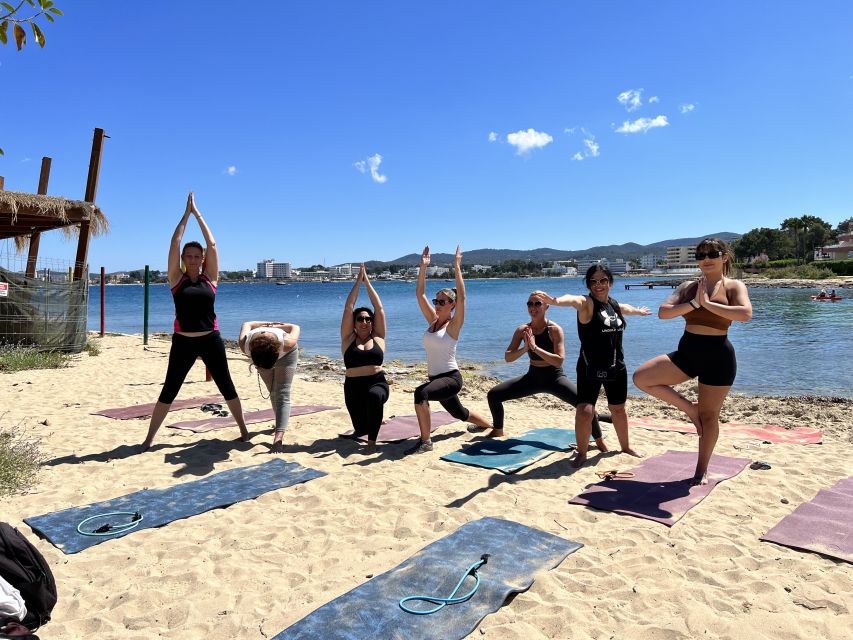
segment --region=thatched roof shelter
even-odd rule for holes
[[[41,232],[61,228],[70,234],[77,232],[81,222],[88,222],[91,235],[96,236],[106,233],[109,228],[108,220],[99,207],[92,203],[78,200],[71,200],[61,197],[0,190],[0,239],[14,238],[18,252],[26,247],[33,232]]]

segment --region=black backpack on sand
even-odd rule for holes
[[[19,591],[26,605],[27,614],[21,624],[34,630],[50,621],[50,615],[57,601],[57,592],[54,577],[42,554],[15,528],[4,522],[0,522],[0,575]]]

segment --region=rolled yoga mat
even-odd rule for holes
[[[567,452],[576,445],[576,436],[574,430],[554,428],[533,429],[515,438],[483,440],[458,451],[442,456],[442,460],[497,470],[507,474],[516,472],[558,451]]]
[[[616,478],[602,481],[587,488],[585,492],[569,500],[569,504],[576,504],[652,520],[671,526],[676,522],[690,509],[706,497],[717,484],[738,474],[750,463],[750,459],[713,455],[708,470],[708,484],[691,486],[690,482],[694,474],[697,458],[696,452],[669,451],[663,454],[646,459],[638,466],[630,470],[636,475],[632,478]]]
[[[759,539],[790,547],[818,553],[848,562],[853,564],[853,475],[840,481],[828,489],[821,489],[811,501],[802,504],[786,517]]]
[[[510,594],[528,590],[538,573],[555,568],[570,554],[584,545],[512,521],[488,517],[464,524],[453,533],[429,545],[406,561],[324,605],[275,636],[273,640],[294,640],[417,639],[456,640],[466,637],[485,616],[499,609]],[[482,582],[473,597],[466,602],[449,605],[432,615],[417,615],[403,611],[399,605],[400,599],[412,595],[448,596],[469,567],[484,554],[490,554],[488,562],[477,570]],[[457,594],[462,596],[473,588],[476,579],[468,576]],[[423,610],[434,606],[423,602],[408,602],[407,607]]]
[[[65,553],[72,554],[109,540],[127,535],[139,530],[159,527],[175,520],[182,519],[260,496],[265,493],[327,475],[323,472],[303,467],[296,463],[276,459],[257,465],[227,470],[196,480],[161,489],[146,489],[111,500],[23,519],[29,526]],[[133,528],[106,536],[86,536],[79,533],[76,528],[86,518],[112,512],[139,512],[144,518]],[[91,522],[89,531],[105,523],[120,524],[129,521],[129,517],[104,517]]]

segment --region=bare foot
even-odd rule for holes
[[[283,446],[283,442],[281,441],[276,441],[278,442],[273,442],[271,449],[271,453],[277,454],[279,453],[283,453],[284,451]]]
[[[626,448],[621,450],[622,452],[632,456],[640,458],[645,457],[645,453],[629,447]]]
[[[703,472],[701,473],[697,471],[693,478],[690,480],[691,486],[697,486],[706,485],[708,482],[707,472]]]
[[[245,427],[244,427],[240,429],[240,440],[244,442],[249,442],[251,438],[251,435]]]
[[[597,449],[601,452],[605,452],[609,451],[609,450],[603,438],[599,438],[595,440],[595,445]]]
[[[698,435],[701,436],[703,432],[701,421],[699,416],[699,412],[698,403],[691,403],[691,407],[689,411],[686,412],[687,415],[696,428]]]
[[[504,430],[502,429],[492,429],[485,437],[488,439],[503,437],[504,435]]]
[[[365,449],[364,453],[368,455],[377,453],[378,451],[377,445],[376,442],[372,442],[368,441],[368,443]]]
[[[138,453],[142,453],[147,452],[150,448],[152,443],[146,440],[140,445],[139,446]]]
[[[585,454],[578,453],[575,458],[570,461],[571,466],[576,469],[580,468],[587,460],[587,455]]]

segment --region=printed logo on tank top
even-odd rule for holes
[[[609,333],[622,331],[623,322],[616,312],[608,313],[608,308],[601,307],[600,313],[604,327],[602,329],[602,333]]]

